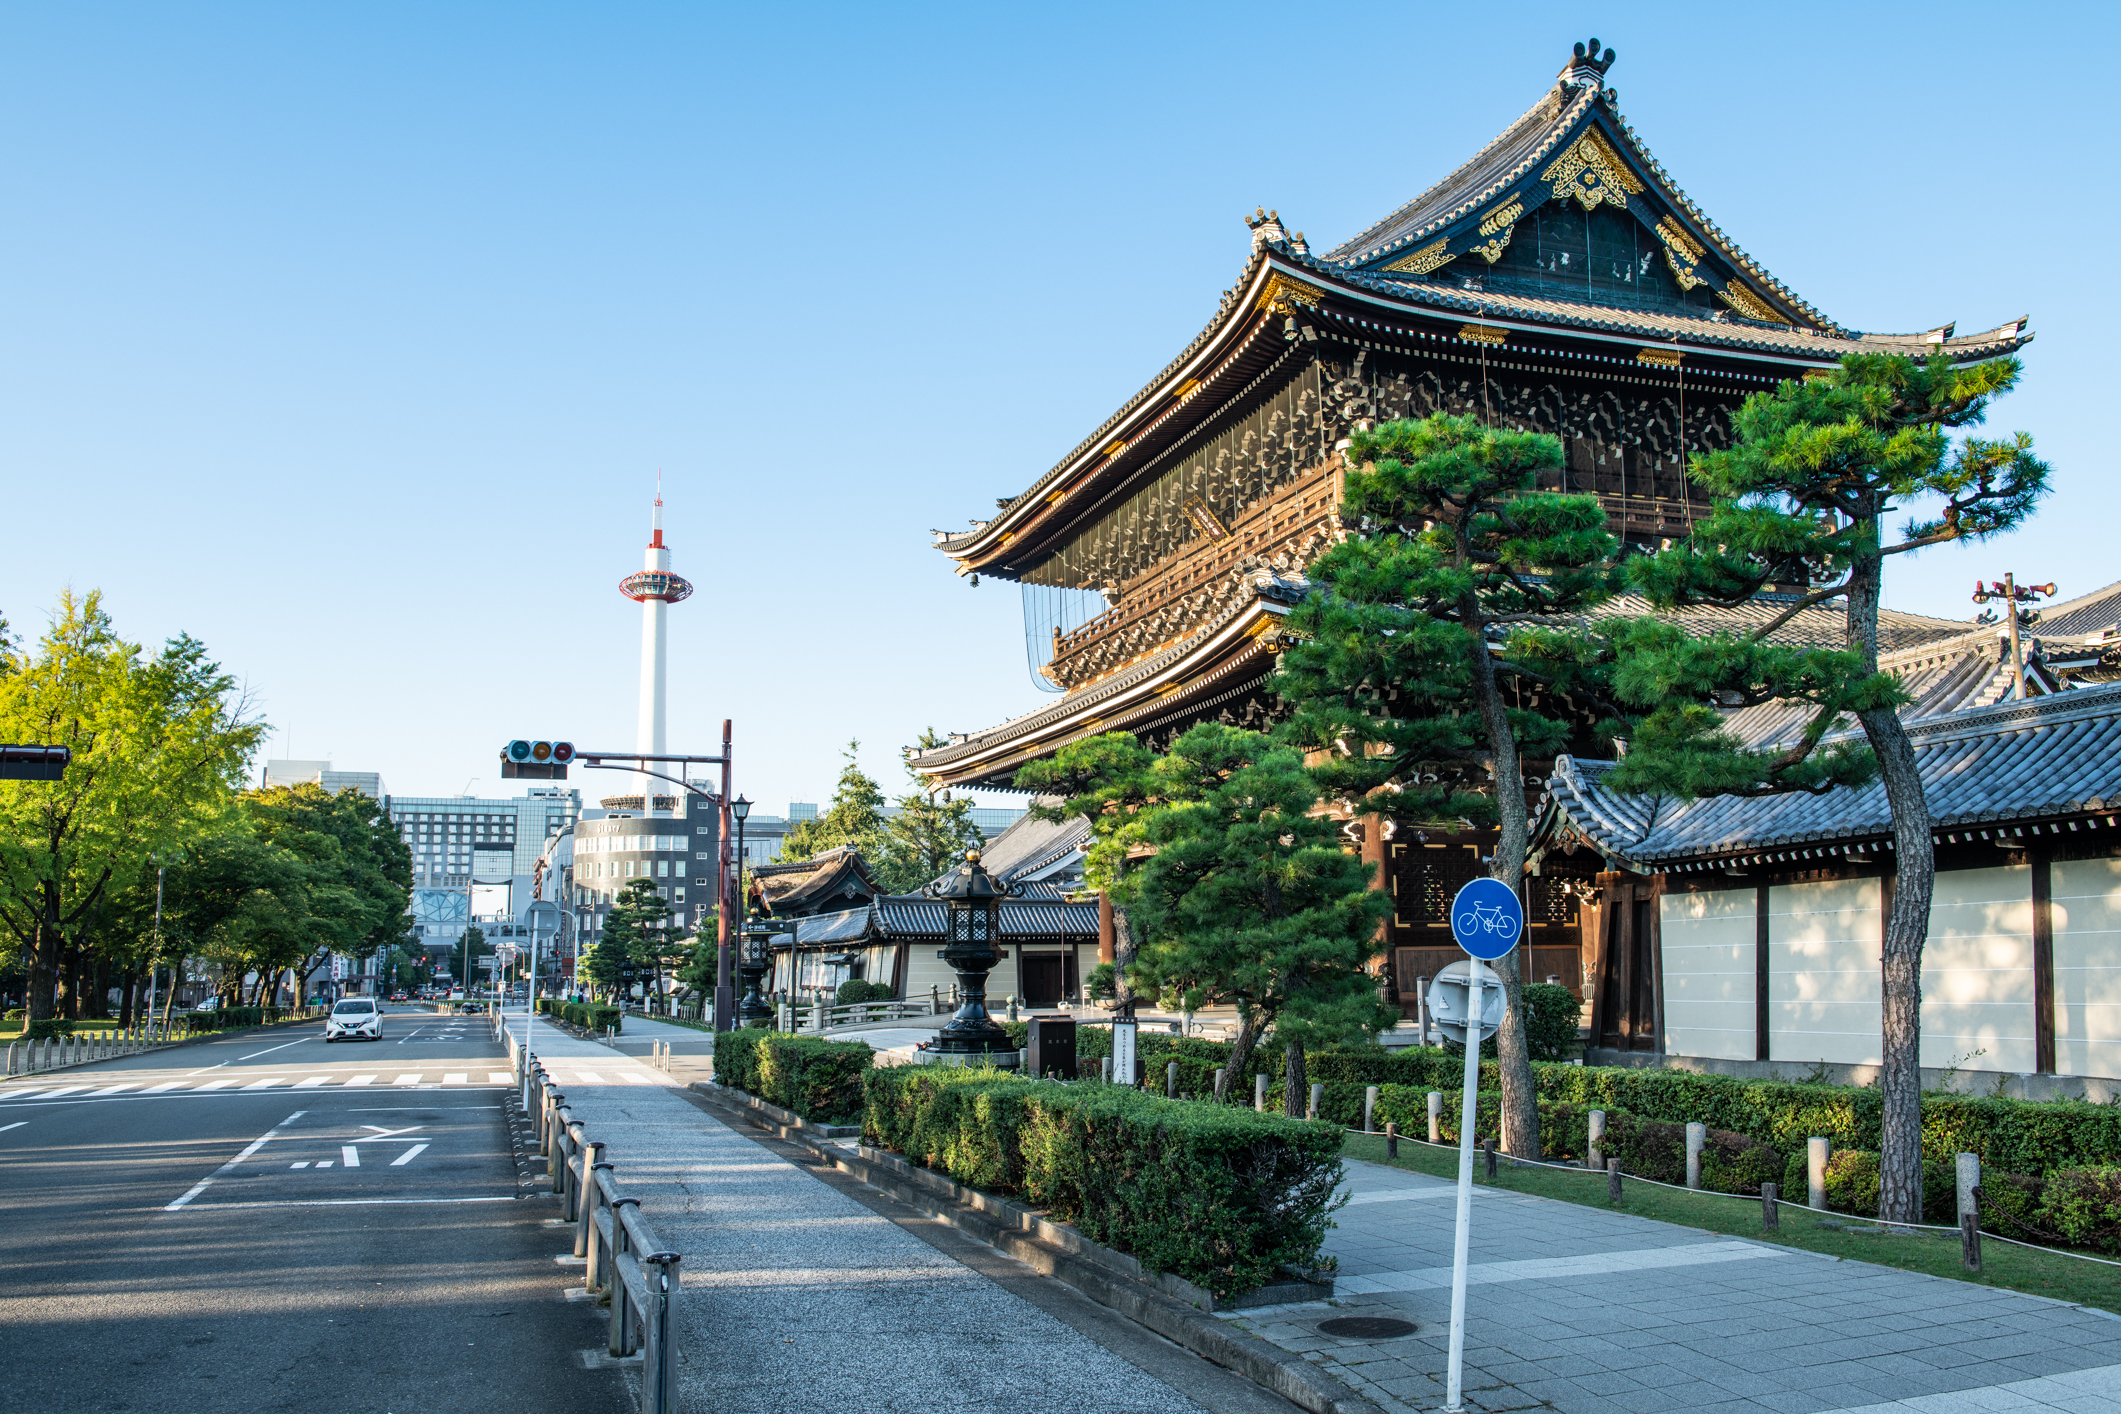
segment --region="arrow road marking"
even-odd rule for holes
[[[413,1145],[396,1159],[392,1161],[390,1166],[403,1166],[427,1148],[430,1144],[423,1142]]]
[[[235,1168],[263,1146],[281,1130],[301,1117],[305,1112],[297,1111],[255,1140],[233,1159],[213,1172],[176,1200],[165,1207],[164,1211],[176,1211],[188,1204],[208,1187],[217,1178]]]

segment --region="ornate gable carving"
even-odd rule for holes
[[[1541,180],[1550,184],[1554,198],[1575,197],[1587,211],[1604,201],[1625,210],[1628,196],[1641,194],[1645,189],[1596,127],[1586,129],[1574,144],[1541,174]]]

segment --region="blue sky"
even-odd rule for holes
[[[2075,5],[1678,6],[1204,5],[944,6],[0,4],[0,408],[0,473],[9,511],[0,612],[34,633],[64,586],[102,589],[124,633],[151,642],[189,630],[250,685],[284,752],[381,772],[398,793],[494,792],[499,743],[522,734],[632,743],[639,618],[615,583],[638,565],[659,466],[676,566],[700,591],[671,614],[672,749],[709,751],[724,716],[736,719],[740,789],[769,808],[828,794],[847,738],[891,790],[903,782],[897,749],[926,726],[971,731],[1032,707],[1013,586],[954,579],[926,532],[988,514],[1078,442],[1201,329],[1247,253],[1243,214],[1266,204],[1325,249],[1433,182],[1533,103],[1595,18],[1625,114],[1671,173],[1756,258],[1829,315],[1856,329],[1984,328],[2028,312],[2037,334],[2023,391],[2000,405],[1991,430],[2029,429],[2057,469],[2057,492],[2031,528],[1998,545],[1934,551],[1894,566],[1890,605],[1963,617],[1974,578],[2056,579],[2068,595],[2120,578],[2105,410],[2114,386],[2115,283],[2081,241],[2116,224],[2106,157],[2116,10]]]

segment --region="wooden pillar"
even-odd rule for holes
[[[1770,994],[1770,886],[1764,882],[1755,885],[1756,926],[1755,933],[1754,997],[1756,1061],[1771,1060]]]
[[[1113,909],[1109,896],[1102,889],[1098,895],[1098,960],[1100,964],[1116,963],[1115,931]]]
[[[2033,907],[2033,970],[2036,1073],[2053,1074],[2056,1070],[2056,1050],[2053,915],[2051,861],[2046,852],[2037,848],[2030,852],[2031,887]]]
[[[1361,857],[1363,863],[1375,866],[1370,882],[1371,890],[1389,891],[1387,855],[1382,817],[1371,815],[1363,818]],[[1391,978],[1389,943],[1390,918],[1380,919],[1375,937],[1377,953],[1375,970],[1396,988],[1396,979]]]

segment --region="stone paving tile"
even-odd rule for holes
[[[1770,1255],[1742,1262],[1474,1285],[1469,1304],[1467,1375],[1470,1408],[1536,1407],[1567,1414],[1661,1414],[1674,1410],[1761,1414],[1822,1414],[1914,1396],[1947,1396],[2038,1376],[2121,1363],[2121,1324],[2058,1302],[1761,1245]],[[1475,1262],[1642,1253],[1732,1239],[1630,1216],[1491,1191],[1475,1194]],[[1419,1324],[1418,1334],[1392,1343],[1392,1360],[1372,1365],[1344,1346],[1335,1351],[1336,1368],[1391,1413],[1440,1407],[1448,1336],[1448,1290],[1428,1289],[1342,1295],[1335,1308],[1389,1310]],[[1425,1201],[1357,1204],[1343,1209],[1329,1246],[1346,1272],[1419,1270],[1448,1264],[1452,1214],[1448,1206]],[[1318,1305],[1273,1323],[1227,1318],[1274,1340],[1280,1326],[1301,1341],[1329,1311]],[[1403,1183],[1401,1172],[1351,1162],[1349,1188],[1357,1194]]]

